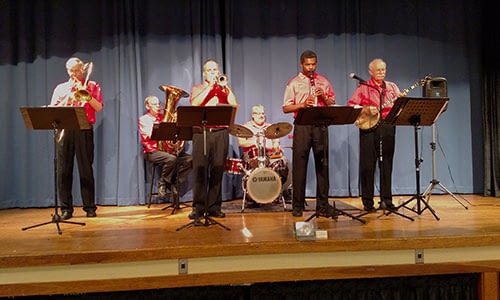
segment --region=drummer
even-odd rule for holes
[[[266,122],[266,117],[263,105],[259,104],[252,107],[252,119],[244,124],[244,126],[252,131],[253,136],[247,138],[243,137],[239,137],[238,140],[239,147],[242,149],[243,157],[246,161],[247,165],[252,169],[258,167],[269,167],[278,173],[283,185],[286,181],[288,173],[288,168],[286,158],[280,145],[279,139],[265,139],[265,131],[271,124]],[[266,160],[263,165],[259,163],[259,148],[265,148],[265,155],[261,154]]]

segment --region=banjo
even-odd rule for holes
[[[363,106],[357,120],[355,121],[355,125],[361,130],[366,131],[370,131],[375,129],[379,126],[381,122],[380,117],[380,112],[386,107],[395,102],[398,98],[388,100],[381,105],[380,110],[374,106]],[[423,86],[425,82],[431,78],[429,75],[424,78],[419,80],[409,87],[405,89],[401,92],[401,97],[405,96],[412,90],[418,87]]]

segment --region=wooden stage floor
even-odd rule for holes
[[[190,222],[187,216],[191,208],[179,210],[172,214],[170,209],[162,210],[167,204],[122,207],[99,206],[97,218],[85,218],[81,208],[75,208],[74,217],[69,221],[84,222],[84,226],[74,224],[60,223],[62,234],[58,234],[56,224],[52,223],[23,231],[25,227],[50,221],[54,208],[32,209],[6,209],[0,211],[0,223],[2,228],[0,248],[0,296],[96,292],[213,285],[243,284],[261,282],[403,276],[466,273],[482,273],[482,292],[498,296],[498,276],[500,269],[500,199],[475,195],[459,195],[460,201],[467,209],[449,195],[433,195],[429,202],[439,218],[438,221],[427,209],[419,215],[405,209],[399,210],[414,221],[393,214],[386,216],[381,211],[364,216],[365,224],[346,216],[339,216],[337,220],[318,218],[311,221],[320,231],[328,233],[325,240],[299,241],[295,238],[293,229],[295,222],[304,220],[313,213],[314,203],[310,199],[303,218],[295,218],[276,204],[266,204],[263,208],[247,209],[242,214],[238,209],[241,199],[223,203],[227,218],[215,219],[231,230],[216,225],[176,229]],[[332,198],[331,202],[353,215],[361,212],[351,207],[361,207],[360,198]],[[402,196],[403,201],[411,196]]]

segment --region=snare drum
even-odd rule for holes
[[[243,158],[247,161],[254,159],[256,159],[258,156],[258,147],[254,145],[246,149],[243,155]]]
[[[243,158],[245,162],[248,169],[254,169],[260,167],[265,167],[269,163],[269,159],[264,155],[259,155],[259,148],[255,145],[248,148],[243,155]]]
[[[256,168],[246,179],[246,187],[247,191],[250,196],[255,202],[264,204],[268,203],[272,203],[280,194],[282,187],[281,180],[279,176],[276,172],[269,168]]]
[[[246,164],[242,159],[234,158],[227,158],[225,164],[224,171],[230,174],[243,174],[243,170],[246,168]]]

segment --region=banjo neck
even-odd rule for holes
[[[410,86],[402,90],[400,96],[397,97],[384,102],[380,107],[380,112],[389,105],[393,104],[399,97],[403,97],[407,95],[409,92],[418,87],[420,87],[424,85],[425,81],[430,79],[430,78],[429,74],[422,79],[420,79]]]
[[[376,108],[377,112],[374,114],[370,113],[370,106],[366,106],[362,108],[361,112],[358,118],[355,122],[355,125],[360,129],[364,131],[368,131],[373,130],[379,126],[380,122],[380,116],[383,109],[395,102],[398,98],[397,96],[396,98],[387,100],[381,106]],[[420,86],[424,85],[425,81],[431,79],[430,75],[428,75],[423,78],[417,81],[406,89],[402,90],[400,96],[405,96],[412,90]]]

